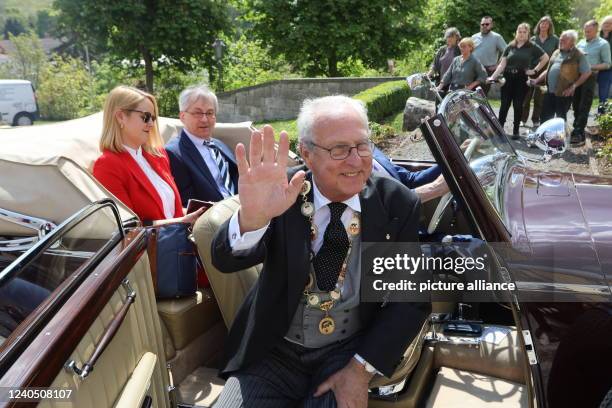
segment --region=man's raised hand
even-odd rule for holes
[[[241,143],[236,146],[236,157],[238,166],[239,178],[238,187],[241,206],[239,213],[239,221],[241,233],[255,230],[263,227],[273,218],[282,214],[295,202],[302,186],[305,175],[305,171],[298,171],[288,183],[286,174],[289,146],[288,135],[284,131],[280,133],[278,152],[274,149],[274,130],[269,124],[263,127],[263,132],[256,130],[252,132],[251,137],[248,162],[247,159],[245,146]]]

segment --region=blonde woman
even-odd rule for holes
[[[471,38],[464,38],[459,43],[459,47],[461,55],[455,57],[449,68],[443,77],[438,89],[442,91],[447,87],[452,91],[458,89],[465,88],[471,90],[475,89],[479,84],[483,84],[486,79],[486,71],[482,64],[472,54],[475,47],[474,42]]]
[[[505,49],[499,64],[495,71],[489,79],[492,81],[496,80],[503,72],[506,82],[501,89],[501,103],[499,115],[499,121],[503,127],[511,104],[513,105],[514,113],[514,117],[512,139],[519,139],[520,120],[522,115],[523,102],[528,89],[527,81],[529,75],[534,75],[545,67],[549,60],[548,56],[541,47],[529,41],[530,26],[526,23],[520,23],[517,28],[514,39]],[[531,68],[533,61],[538,61],[537,65],[533,68]]]
[[[555,50],[559,49],[559,39],[555,34],[554,25],[551,16],[544,16],[538,22],[534,30],[534,36],[531,37],[530,41],[539,46],[545,51],[549,58]],[[536,129],[539,125],[542,110],[543,94],[540,87],[529,87],[523,105],[522,123],[526,127],[530,109],[530,103],[533,96],[532,126]],[[538,72],[531,78],[535,78],[542,73]]]
[[[193,223],[203,210],[184,216],[179,193],[171,173],[168,158],[164,150],[157,122],[158,110],[155,98],[151,95],[138,89],[126,86],[119,86],[112,90],[106,98],[103,116],[103,128],[100,143],[102,154],[95,162],[93,172],[95,177],[115,196],[135,212],[145,225],[159,225],[171,222]]]

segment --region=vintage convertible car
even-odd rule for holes
[[[239,205],[238,196],[222,201],[207,211],[194,226],[194,236],[211,285],[184,299],[157,300],[149,265],[147,232],[128,208],[109,194],[91,175],[92,163],[99,154],[97,144],[102,115],[96,115],[60,124],[0,131],[0,391],[0,406],[17,406],[26,404],[9,392],[18,387],[50,387],[38,406],[124,407],[212,406],[224,384],[216,375],[227,330],[244,296],[258,276],[259,267],[228,275],[219,273],[210,262],[210,242],[215,231]],[[489,279],[515,282],[517,289],[488,301],[472,302],[444,299],[432,302],[433,315],[407,350],[393,378],[375,377],[371,382],[370,407],[401,407],[498,406],[517,407],[598,406],[612,386],[612,316],[610,282],[612,275],[612,179],[531,170],[508,141],[485,98],[459,90],[445,97],[438,115],[424,122],[421,130],[453,193],[424,205],[422,245],[459,237],[485,247],[491,257]],[[535,133],[530,140],[550,155],[564,151],[564,126],[553,123]],[[214,133],[231,147],[240,141],[248,144],[250,124],[217,125]],[[178,120],[161,118],[161,130],[166,141],[181,129]],[[399,159],[395,162],[410,169],[421,169],[435,163]],[[470,139],[465,155],[458,146]],[[58,400],[70,391],[70,400]]]

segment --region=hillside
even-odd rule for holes
[[[36,15],[37,11],[51,7],[53,0],[0,0],[0,10],[8,9],[13,8],[19,9],[25,16]]]

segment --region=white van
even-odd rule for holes
[[[38,116],[38,108],[36,99],[34,89],[30,81],[24,80],[0,80],[0,122],[4,122],[14,126],[24,126],[31,125]]]

